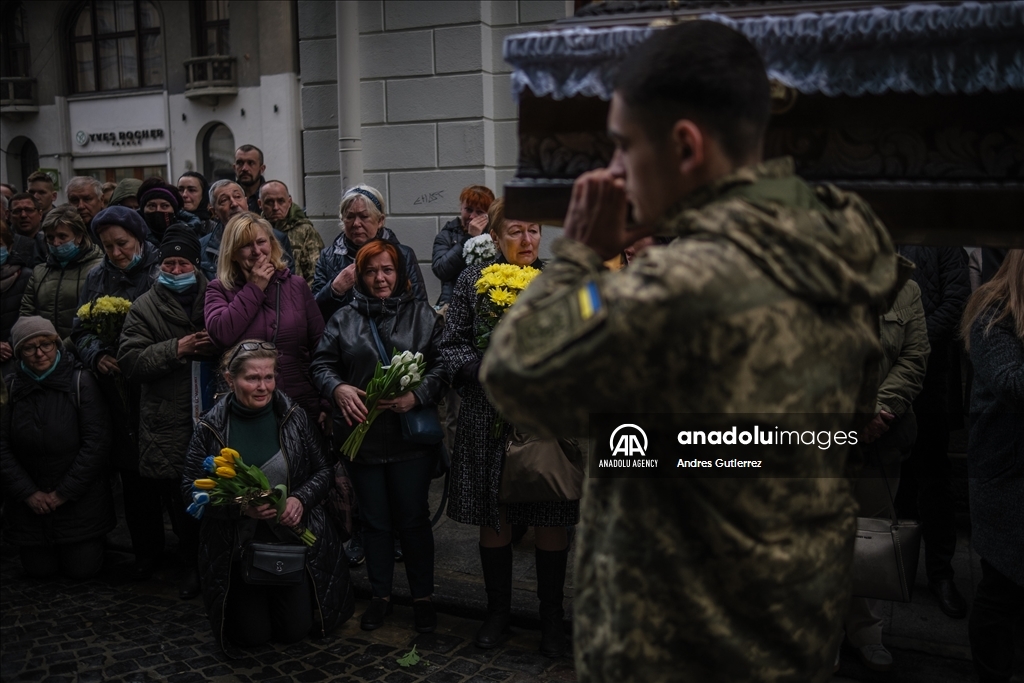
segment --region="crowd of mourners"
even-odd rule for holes
[[[436,234],[431,261],[441,295],[431,304],[417,254],[387,226],[383,193],[364,184],[347,189],[339,202],[340,234],[327,246],[281,180],[266,180],[262,151],[247,144],[235,151],[235,179],[212,182],[190,170],[176,180],[127,178],[108,188],[93,177],[75,177],[65,186],[66,204],[54,205],[58,194],[49,175],[32,173],[23,192],[5,191],[0,226],[0,358],[4,391],[1,454],[5,540],[17,547],[27,576],[91,578],[103,567],[106,534],[116,526],[114,495],[121,496],[138,580],[148,579],[163,561],[165,511],[177,536],[181,599],[202,597],[219,641],[247,645],[327,633],[354,613],[349,567],[366,562],[373,598],[359,621],[366,631],[382,627],[390,613],[395,561],[405,562],[417,631],[434,630],[434,545],[427,491],[451,454],[448,517],[478,527],[488,615],[476,638],[480,647],[495,647],[509,628],[514,545],[528,527],[534,527],[542,653],[556,657],[565,651],[563,592],[570,535],[579,518],[579,501],[500,504],[498,489],[507,434],[493,428],[500,419],[478,380],[482,354],[477,343],[477,281],[484,266],[495,262],[540,268],[541,226],[505,218],[503,201],[485,186],[467,186],[460,195],[460,213]],[[1024,259],[1020,251],[962,249],[907,247],[900,251],[917,269],[879,321],[883,357],[876,417],[865,429],[865,469],[854,485],[862,517],[885,517],[894,495],[899,516],[922,520],[928,583],[948,617],[965,618],[968,606],[952,580],[956,533],[949,458],[950,431],[970,412],[974,531],[984,573],[972,614],[972,644],[983,650],[1000,639],[989,636],[1006,596],[1024,581],[1004,568],[1024,566],[1021,550],[998,541],[1020,517],[1005,517],[999,475],[1012,455],[1001,437],[1005,415],[1021,414],[1020,387],[1004,387],[1008,367],[1020,367],[1021,331],[1021,307],[1024,300]],[[266,504],[211,507],[201,521],[186,512],[209,455],[232,448],[288,491],[282,511]],[[340,457],[339,446],[368,415],[365,388],[392,349],[424,354],[425,375],[415,389],[377,404],[384,411],[368,431],[355,460]],[[301,527],[315,534],[300,582],[285,586],[257,585],[245,577],[242,550],[249,542],[292,543]],[[846,637],[869,667],[885,670],[893,661],[881,641],[882,619],[878,601],[854,599],[845,622]],[[103,337],[77,313],[106,295],[132,302],[119,335]],[[403,434],[401,415],[440,407],[448,434],[441,445],[424,444]],[[497,247],[493,261],[466,265],[465,242],[486,233]],[[645,239],[605,265],[618,270],[655,240]]]

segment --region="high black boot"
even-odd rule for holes
[[[493,648],[499,644],[502,635],[509,631],[512,591],[512,571],[513,557],[512,544],[496,548],[479,547],[487,597],[487,616],[476,636],[476,643],[479,647],[487,649]]]
[[[535,550],[537,578],[537,592],[540,603],[539,613],[541,624],[541,639],[540,652],[549,657],[558,657],[565,653],[567,646],[563,623],[564,614],[563,603],[563,591],[566,574],[568,547],[560,551],[547,551],[539,549]]]

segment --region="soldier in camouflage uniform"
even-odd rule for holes
[[[880,349],[876,327],[879,308],[902,278],[888,233],[862,199],[829,186],[813,189],[795,176],[791,159],[758,162],[768,115],[769,88],[761,59],[745,37],[719,24],[696,21],[663,30],[633,52],[622,65],[609,116],[609,131],[617,150],[609,168],[584,174],[576,181],[562,239],[553,246],[554,258],[498,326],[482,365],[482,378],[493,404],[511,421],[545,433],[584,435],[590,413],[662,413],[665,420],[699,430],[737,413],[761,416],[784,429],[858,429],[854,413],[873,413]],[[584,494],[575,579],[574,629],[578,681],[812,682],[828,680],[849,595],[856,510],[844,472],[847,447],[765,446],[745,453],[775,464],[779,478],[588,478]],[[649,247],[621,272],[608,272],[601,262],[648,234],[672,239],[667,245]],[[626,225],[628,199],[638,224]]]
[[[272,180],[263,184],[259,192],[260,207],[263,215],[275,228],[288,236],[294,259],[294,269],[296,274],[305,279],[308,285],[312,286],[317,261],[324,246],[322,239],[300,207],[294,204],[285,184],[277,180]]]

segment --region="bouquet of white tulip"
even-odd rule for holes
[[[494,258],[497,252],[494,242],[490,234],[486,232],[482,234],[471,238],[464,244],[463,251],[463,255],[467,265],[470,266],[490,261]]]
[[[353,460],[358,452],[366,434],[377,417],[384,411],[377,407],[379,401],[391,399],[413,390],[422,382],[425,371],[425,361],[422,353],[406,351],[400,352],[394,350],[390,365],[385,366],[379,360],[372,378],[365,389],[368,415],[365,421],[357,425],[341,447],[341,453]]]

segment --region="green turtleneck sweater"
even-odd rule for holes
[[[251,409],[241,405],[233,395],[229,399],[229,408],[228,445],[239,453],[246,464],[260,466],[264,464],[280,450],[278,419],[273,409],[272,401],[262,408]]]

